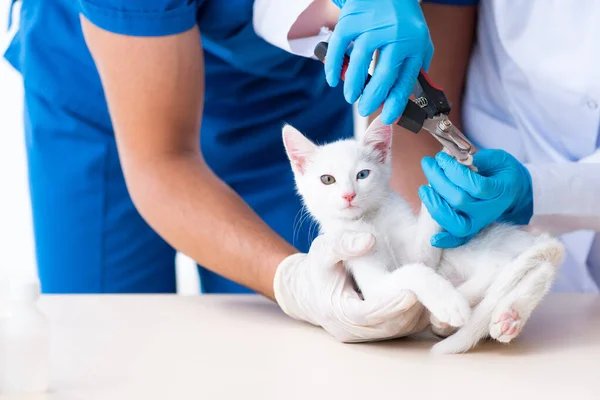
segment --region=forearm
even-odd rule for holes
[[[600,162],[581,163],[541,164],[526,165],[532,177],[534,208],[533,209],[534,214],[530,224],[556,234],[579,230],[587,230],[600,231]]]
[[[477,6],[451,6],[426,3],[421,5],[428,24],[435,49],[435,53],[429,71],[429,75],[436,84],[443,88],[446,95],[452,106],[451,120],[456,126],[461,127],[462,97],[466,74],[474,38],[477,12]],[[395,130],[393,149],[393,168],[392,187],[410,202],[417,211],[421,205],[417,192],[418,186],[428,184],[420,165],[421,159],[426,156],[431,156],[442,150],[439,142],[426,132],[422,131],[416,135],[397,126]],[[372,115],[371,120],[377,116]]]
[[[317,35],[322,27],[325,27],[331,30],[333,30],[338,18],[340,10],[331,0],[313,0],[311,4],[300,14],[290,29],[288,35],[288,40],[293,40],[311,37]]]
[[[272,0],[254,0],[253,26],[258,36],[273,45],[293,54],[305,57],[313,57],[313,51],[315,46],[319,41],[328,39],[329,34],[321,29],[332,30],[337,22],[340,10],[331,0],[292,0],[288,1]]]
[[[293,248],[268,228],[239,197],[213,174],[203,160],[200,150],[200,133],[204,96],[204,63],[200,37],[197,27],[180,34],[160,37],[136,37],[114,34],[101,29],[82,18],[82,26],[85,38],[101,77],[113,125],[123,171],[131,197],[141,214],[151,226],[175,248],[189,255],[205,267],[267,296],[273,298],[273,278],[275,270],[284,257],[294,252]]]
[[[273,299],[273,280],[276,268],[285,257],[296,252],[294,248],[269,228],[238,195],[210,171],[198,155],[184,155],[164,156],[144,166],[130,165],[127,179],[130,192],[138,210],[147,222],[170,244],[207,268],[229,279],[239,283]]]

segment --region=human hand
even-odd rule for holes
[[[341,9],[339,19],[331,36],[325,61],[325,71],[328,84],[334,88],[339,83],[345,52],[352,41],[354,41],[348,68],[345,74],[344,94],[346,101],[352,104],[362,95],[358,107],[359,113],[366,118],[384,104],[380,119],[386,124],[391,124],[400,117],[414,88],[420,69],[428,69],[434,51],[428,28],[418,0],[333,0]],[[365,83],[375,50],[380,50],[379,58],[372,78],[365,88]]]
[[[288,257],[278,267],[274,281],[274,291],[276,300],[284,312],[293,318],[305,321],[323,328],[341,342],[361,342],[393,338],[408,335],[424,328],[428,321],[423,316],[423,309],[413,293],[406,291],[386,294],[374,299],[362,300],[354,289],[350,277],[340,261],[363,255],[372,250],[375,240],[370,233],[346,232],[339,236],[328,234],[322,235],[316,238],[307,254],[296,254]]]
[[[448,154],[441,152],[437,154],[435,159],[426,156],[422,161],[422,168],[431,186],[419,187],[419,195],[423,203],[431,215],[446,232],[438,233],[431,237],[431,244],[436,247],[445,248],[457,247],[467,242],[485,227],[496,221],[527,225],[533,214],[533,198],[531,178],[527,168],[506,151],[494,149],[484,149],[474,155],[473,163],[478,169],[477,173],[461,164]]]

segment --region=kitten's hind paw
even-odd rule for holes
[[[493,339],[503,343],[508,343],[520,333],[522,326],[522,322],[519,313],[512,308],[500,313],[492,319],[489,329],[490,335]]]

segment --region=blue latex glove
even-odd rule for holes
[[[478,173],[473,172],[446,153],[438,153],[435,159],[426,156],[422,161],[422,168],[431,186],[419,187],[419,195],[423,203],[431,215],[446,232],[438,233],[431,238],[431,245],[441,248],[450,248],[462,245],[491,223],[498,221],[522,225],[529,223],[533,213],[533,198],[531,177],[527,169],[511,155],[503,150],[486,149],[474,154],[474,165],[478,168]]]
[[[392,124],[400,117],[414,88],[420,69],[428,70],[433,53],[433,44],[419,2],[415,0],[333,0],[341,9],[339,20],[330,38],[325,63],[325,71],[328,84],[334,88],[340,81],[344,55],[349,45],[354,41],[348,68],[345,75],[344,94],[346,101],[352,104],[362,95],[358,107],[359,113],[365,117],[373,113],[383,104],[381,119],[384,124]],[[378,61],[372,78],[365,88],[365,83],[371,61],[376,50],[380,50]]]

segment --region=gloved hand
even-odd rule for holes
[[[382,121],[386,124],[392,124],[400,117],[414,88],[421,67],[428,69],[434,51],[429,32],[419,2],[415,0],[333,0],[341,9],[339,19],[330,38],[325,63],[326,78],[329,85],[335,87],[340,82],[344,55],[350,43],[354,41],[348,68],[345,75],[344,95],[346,100],[352,104],[362,95],[358,108],[359,113],[365,117],[371,114],[384,104],[381,116]],[[379,49],[380,54],[373,76],[365,89],[365,82],[374,52]]]
[[[531,177],[526,167],[506,151],[493,149],[484,149],[474,155],[473,163],[478,169],[477,174],[458,162],[448,154],[441,152],[437,154],[435,159],[427,157],[422,160],[422,168],[431,186],[419,187],[419,195],[423,203],[431,215],[445,231],[432,236],[431,243],[434,247],[446,248],[457,247],[465,243],[487,226],[496,221],[524,225],[528,224],[533,214],[533,198]]]
[[[370,233],[346,232],[340,236],[328,235],[320,235],[313,243],[308,254],[296,254],[288,257],[278,267],[274,281],[274,291],[276,300],[285,313],[295,319],[302,320],[323,328],[341,342],[363,342],[405,336],[423,329],[428,323],[427,315],[413,293],[399,290],[396,294],[383,295],[376,299],[362,300],[354,289],[349,276],[340,262],[354,256],[361,256],[372,249],[375,239]]]

